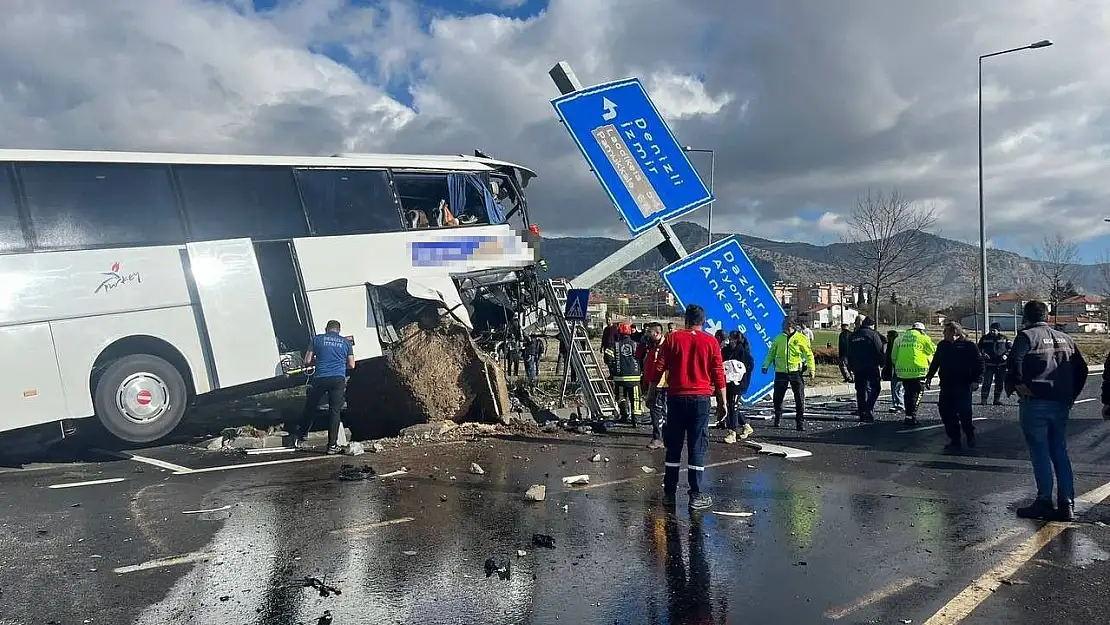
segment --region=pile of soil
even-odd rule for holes
[[[506,380],[502,371],[474,342],[467,327],[451,317],[436,315],[400,328],[401,340],[393,344],[384,357],[361,363],[352,373],[347,391],[348,411],[346,423],[357,440],[395,436],[402,428],[421,423],[452,421],[459,423],[470,421],[508,424],[511,407]]]

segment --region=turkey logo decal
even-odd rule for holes
[[[93,293],[108,292],[120,286],[133,282],[141,284],[142,280],[139,272],[125,273],[121,273],[121,264],[118,260],[111,265],[110,271],[100,273],[105,278]]]

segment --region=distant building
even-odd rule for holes
[[[816,329],[837,328],[843,323],[854,324],[861,313],[855,309],[838,303],[831,305],[822,304],[797,315],[800,320],[808,326]]]
[[[1020,318],[1022,306],[1031,299],[1026,295],[1018,293],[998,293],[988,298],[990,313],[1013,314],[1016,312]]]
[[[1103,298],[1090,295],[1083,295],[1064,299],[1057,304],[1055,312],[1058,316],[1075,317],[1091,317],[1102,316],[1104,310],[1103,305]]]
[[[1065,332],[1072,333],[1107,333],[1107,324],[1104,319],[1082,316],[1058,316],[1053,320],[1058,327],[1062,327]]]
[[[800,311],[810,311],[822,305],[830,306],[840,304],[857,305],[860,300],[858,287],[854,285],[835,283],[816,283],[803,287],[797,287],[793,300],[794,309]]]
[[[999,322],[1001,331],[1012,334],[1016,332],[1016,328],[1020,326],[1022,321],[1020,309],[1016,315],[1012,312],[991,312],[989,316],[991,324]],[[973,331],[979,331],[982,324],[982,315],[977,313],[964,316],[958,321],[964,328]]]
[[[798,284],[779,281],[772,284],[772,290],[776,299],[787,314],[790,315],[792,310],[795,296],[798,286]]]

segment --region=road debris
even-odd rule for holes
[[[441,502],[445,502],[448,500],[448,496],[445,494],[441,494],[440,496],[440,500]]]
[[[529,487],[526,491],[524,495],[525,500],[535,502],[544,501],[546,497],[546,486],[537,484]]]
[[[382,479],[391,477],[395,477],[407,474],[408,472],[407,467],[401,467],[400,469],[386,474],[378,475],[379,479]]]
[[[470,468],[470,473],[477,475],[483,475],[485,472],[483,468],[479,464],[475,463],[471,463]]]
[[[599,453],[595,453],[592,457],[589,458],[590,462],[598,462],[602,461],[602,457]]]
[[[551,549],[555,549],[555,542],[553,536],[542,534],[533,534],[532,539],[532,544],[537,547]]]
[[[641,467],[642,472],[646,474],[651,474],[656,472],[656,469],[645,465]]]
[[[410,551],[405,551],[401,553],[406,556],[413,556],[417,555],[417,551],[408,550]]]
[[[527,551],[523,550],[517,550],[517,556],[520,557],[524,557],[527,555]]]
[[[563,477],[562,480],[563,484],[568,486],[571,485],[585,485],[589,483],[589,475],[585,474],[580,474],[582,475],[578,475]]]
[[[330,610],[325,610],[322,616],[317,620],[317,625],[332,625],[333,619],[332,615]]]
[[[357,456],[365,454],[365,448],[361,443],[357,442],[350,442],[348,445],[345,453],[350,456]]]
[[[338,480],[349,481],[354,481],[365,480],[375,476],[375,472],[373,468],[368,465],[363,465],[357,468],[355,465],[345,464],[341,468],[337,476]]]
[[[318,591],[320,596],[326,598],[333,594],[338,596],[342,594],[342,592],[339,588],[330,585],[318,578],[314,577],[305,577],[303,581],[303,588],[312,588]]]
[[[382,443],[374,442],[369,448],[370,453],[380,453],[384,451],[386,447]]]
[[[511,572],[511,563],[508,558],[501,556],[495,556],[487,559],[483,565],[487,579],[496,573],[501,580],[509,580]]]
[[[569,506],[568,504],[564,504],[562,507],[563,512],[566,513],[569,511]]]
[[[716,511],[712,511],[712,513],[721,516],[742,518],[746,518],[754,516],[755,512],[738,512]]]

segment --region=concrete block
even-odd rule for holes
[[[229,448],[242,450],[251,449],[260,449],[264,447],[264,439],[257,437],[238,437],[230,440],[228,443]]]

